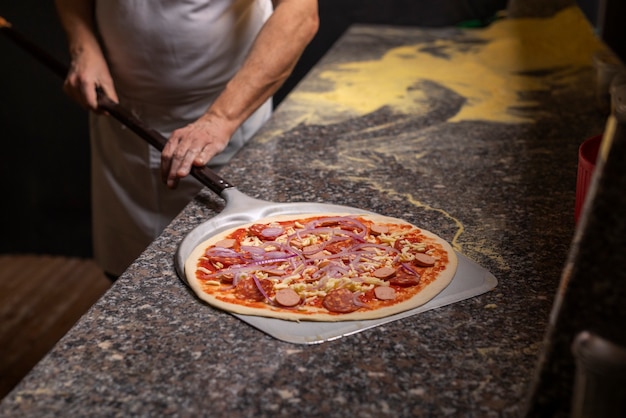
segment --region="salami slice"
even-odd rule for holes
[[[353,293],[349,290],[345,288],[338,288],[330,291],[324,298],[322,304],[328,311],[338,313],[347,313],[352,312],[358,309],[358,306],[354,305],[353,300]]]
[[[256,284],[253,278],[249,277],[239,281],[235,288],[235,292],[236,296],[240,299],[256,301],[263,301],[265,297]],[[264,279],[259,280],[262,287],[266,293],[270,291],[273,286],[270,280]]]
[[[408,273],[402,270],[401,270],[396,273],[396,275],[389,279],[389,283],[393,285],[403,287],[407,287],[416,286],[420,281],[420,276],[414,274]]]

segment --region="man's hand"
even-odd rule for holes
[[[77,102],[82,106],[90,110],[97,111],[98,107],[96,91],[96,87],[101,87],[111,100],[118,102],[117,94],[106,62],[101,54],[85,51],[84,50],[71,54],[73,55],[69,71],[63,86],[65,93]]]
[[[196,121],[182,128],[175,130],[171,135],[161,154],[161,168],[162,180],[170,188],[176,188],[179,180],[189,174],[192,166],[203,166],[213,157],[225,149],[234,130],[223,118],[211,113],[207,113]]]

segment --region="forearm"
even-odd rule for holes
[[[276,92],[290,74],[306,46],[316,33],[318,26],[317,0],[274,0],[275,10],[259,32],[242,66],[204,115],[194,122],[173,132],[162,152],[162,179],[170,187],[175,188],[179,179],[188,175],[192,166],[202,166],[225,148],[235,130],[255,111]]]
[[[233,131],[242,123],[261,105],[277,91],[292,71],[304,49],[316,33],[318,26],[317,1],[309,0],[277,0],[275,10],[258,35],[242,67],[227,85],[224,91],[207,111],[206,117],[217,116],[224,120]]]
[[[59,18],[67,37],[70,54],[73,58],[87,51],[94,51],[100,54],[100,49],[95,32],[93,17],[93,9],[94,5],[92,0],[55,0],[56,7]]]

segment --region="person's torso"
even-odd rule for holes
[[[104,44],[110,67],[119,94],[135,101],[164,105],[192,103],[200,98],[217,94],[240,67],[262,25],[272,12],[271,0],[98,0],[96,4],[96,16],[98,28]]]

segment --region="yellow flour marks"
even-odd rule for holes
[[[453,238],[450,242],[453,248],[458,251],[462,253],[462,244],[460,244],[459,239],[465,230],[464,226],[460,220],[454,217],[449,213],[442,209],[433,207],[422,202],[416,199],[410,194],[404,194],[405,198],[413,205],[420,208],[430,211],[438,212],[445,218],[449,220],[457,227],[457,231]]]
[[[290,97],[293,108],[299,110],[296,120],[310,123],[327,124],[370,113],[384,106],[389,106],[398,114],[424,114],[432,100],[418,85],[423,81],[432,81],[466,98],[466,105],[448,121],[479,120],[508,123],[532,122],[532,120],[510,112],[510,108],[533,106],[532,102],[524,101],[519,92],[548,89],[545,80],[528,74],[529,71],[561,70],[550,76],[563,84],[574,74],[568,68],[590,66],[593,54],[601,45],[584,16],[577,7],[571,7],[548,19],[503,19],[484,29],[467,30],[467,40],[481,41],[471,44],[442,39],[431,42],[392,48],[378,60],[344,63],[319,75],[333,87],[329,92],[296,91]]]
[[[510,19],[501,21],[484,29],[482,36],[489,41],[481,58],[487,66],[503,71],[534,71],[569,66],[591,66],[593,53],[603,47],[585,17],[577,7],[569,7],[551,18],[537,19]]]
[[[479,239],[475,238],[470,242],[465,243],[465,248],[471,253],[476,253],[480,254],[486,258],[491,260],[495,262],[498,266],[500,271],[510,271],[510,266],[505,260],[503,256],[498,252],[497,247],[494,248],[494,242],[489,242],[485,239]]]
[[[399,197],[403,200],[411,203],[414,207],[438,213],[444,218],[451,222],[456,227],[456,231],[450,243],[453,248],[462,254],[464,247],[470,247],[471,251],[482,255],[498,264],[500,270],[505,271],[510,269],[508,264],[501,255],[494,249],[492,244],[487,244],[485,239],[462,243],[461,237],[465,231],[465,227],[461,220],[460,220],[447,211],[441,208],[436,208],[417,199],[410,193],[402,193],[392,189],[386,188],[368,177],[352,176],[347,176],[345,179],[352,182],[364,182],[380,193]]]

